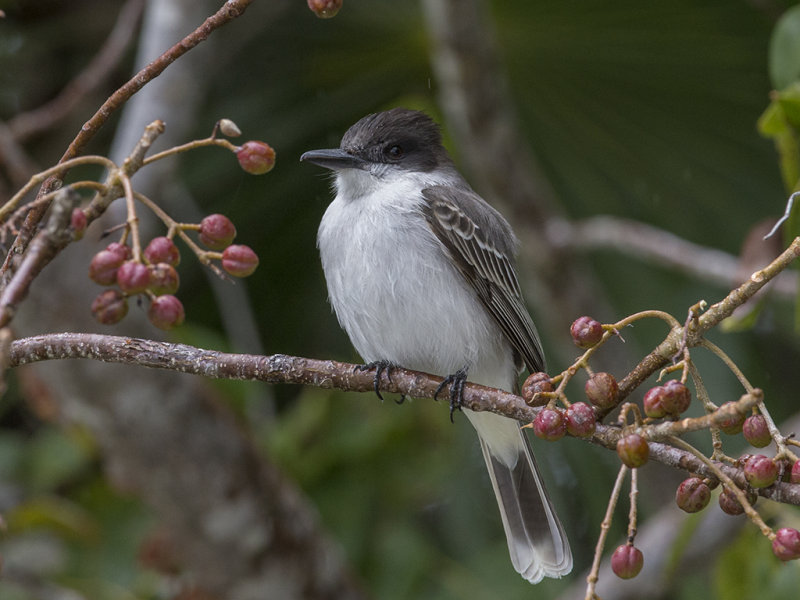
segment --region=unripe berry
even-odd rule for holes
[[[718,498],[718,502],[721,509],[726,513],[733,516],[744,514],[744,509],[734,493],[724,486]],[[751,506],[754,505],[757,499],[757,495],[750,489],[744,491],[748,501]]]
[[[74,208],[71,214],[70,227],[73,232],[73,238],[77,240],[81,239],[85,232],[88,221],[85,212],[79,208]]]
[[[772,544],[772,550],[776,557],[783,561],[794,560],[800,558],[800,532],[792,528],[782,528],[777,531]]]
[[[267,143],[260,141],[248,141],[237,150],[237,158],[242,169],[251,174],[258,175],[264,174],[270,171],[274,166],[276,158],[276,154],[273,148]]]
[[[636,468],[640,467],[646,463],[649,457],[649,446],[645,438],[637,434],[627,434],[621,438],[617,443],[616,450],[621,461],[630,468]]]
[[[594,434],[596,427],[596,418],[593,407],[583,402],[577,402],[570,405],[566,411],[566,420],[567,432],[571,435],[577,437],[589,437]]]
[[[711,492],[709,486],[701,479],[694,476],[683,481],[678,487],[676,494],[676,504],[683,510],[688,513],[693,513],[698,512],[707,506],[710,500]]]
[[[161,329],[168,330],[180,325],[184,322],[185,316],[184,307],[178,298],[173,295],[161,295],[152,300],[148,312],[148,317],[152,324]]]
[[[259,259],[255,252],[249,247],[245,245],[230,245],[223,251],[222,260],[222,268],[231,275],[237,277],[246,277],[252,274],[259,264]]]
[[[660,418],[665,417],[667,413],[663,405],[662,401],[666,393],[666,391],[663,386],[657,386],[648,390],[644,396],[643,405],[646,416],[653,418]]]
[[[736,435],[742,431],[745,416],[737,413],[732,416],[727,418],[719,424],[719,428],[725,433],[729,435]],[[720,408],[727,407],[734,404],[734,402],[728,402],[723,404]]]
[[[529,375],[522,386],[521,394],[526,403],[531,406],[543,406],[549,402],[549,398],[540,396],[539,398],[534,398],[537,393],[553,391],[553,386],[550,378],[548,374],[543,372],[537,372]]]
[[[744,475],[750,485],[755,488],[763,488],[772,485],[777,479],[779,469],[777,464],[769,457],[762,455],[754,455],[749,458],[744,466]]]
[[[147,266],[150,276],[148,289],[156,295],[173,294],[178,290],[179,284],[179,277],[177,272],[174,267],[166,263],[158,263]]]
[[[111,325],[117,323],[123,319],[128,311],[127,299],[116,289],[109,289],[100,293],[93,301],[91,307],[92,314],[98,322],[107,325]]]
[[[242,132],[236,123],[229,119],[223,118],[218,122],[219,128],[222,134],[228,137],[236,137],[240,136]]]
[[[614,573],[619,577],[623,579],[628,579],[636,577],[643,567],[643,556],[640,550],[631,544],[626,544],[618,547],[611,556],[611,566]]]
[[[744,422],[742,431],[745,438],[753,447],[760,448],[768,446],[772,440],[765,417],[760,414],[756,414],[747,418]]]
[[[578,346],[582,348],[590,348],[596,345],[602,339],[604,332],[602,324],[588,316],[582,316],[574,321],[569,329],[574,342]]]
[[[226,216],[219,214],[212,214],[204,218],[200,223],[199,238],[204,245],[213,250],[222,250],[231,244],[236,235],[236,229],[233,223]]]
[[[118,270],[123,263],[124,259],[118,252],[110,251],[106,249],[95,254],[90,262],[89,269],[89,278],[93,281],[101,285],[112,285],[116,282]]]
[[[177,247],[172,240],[164,236],[160,236],[152,239],[148,244],[144,251],[144,257],[150,264],[165,263],[176,267],[180,262],[180,253]]]
[[[585,394],[592,404],[601,408],[611,408],[615,405],[619,389],[615,378],[611,374],[603,372],[593,374],[585,384]]]
[[[691,394],[688,388],[684,384],[677,380],[671,380],[662,385],[665,393],[661,403],[667,414],[671,416],[677,416],[684,412],[689,408],[691,401]]]
[[[309,9],[319,18],[332,18],[338,13],[342,6],[344,0],[307,0]]]
[[[127,261],[120,266],[117,272],[117,283],[122,291],[129,295],[137,294],[146,290],[150,283],[150,273],[147,267],[141,263],[131,261]]]
[[[556,441],[564,436],[567,428],[566,421],[562,412],[557,409],[545,408],[539,412],[533,422],[533,431],[536,436],[547,441]]]

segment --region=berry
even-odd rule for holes
[[[150,264],[165,263],[176,267],[180,262],[180,253],[173,241],[166,237],[162,236],[151,239],[144,251],[144,257]]]
[[[667,414],[671,416],[677,416],[684,412],[688,409],[691,402],[691,394],[688,388],[684,384],[677,380],[669,380],[663,387],[665,394],[661,402],[662,405]]]
[[[79,208],[74,208],[71,214],[70,223],[70,227],[73,231],[73,238],[77,240],[81,239],[83,236],[88,223],[85,212]]]
[[[676,494],[676,502],[679,508],[688,513],[693,513],[698,512],[707,506],[710,500],[711,492],[709,486],[701,479],[694,476],[683,481],[678,487]]]
[[[152,324],[161,329],[168,330],[180,325],[184,322],[185,316],[184,307],[178,298],[173,295],[163,295],[155,298],[151,303],[148,312],[148,317]]]
[[[745,438],[753,447],[760,448],[768,446],[772,440],[765,417],[759,414],[749,416],[744,422],[743,427],[743,434]]]
[[[549,402],[549,398],[541,396],[535,399],[537,393],[553,391],[553,386],[550,378],[548,374],[543,372],[537,372],[529,375],[522,386],[521,394],[526,403],[531,406],[543,406]]]
[[[89,278],[96,283],[103,285],[112,285],[116,282],[118,269],[122,264],[124,260],[118,253],[107,250],[102,250],[93,256],[89,266]]]
[[[107,251],[112,252],[120,256],[122,261],[129,260],[132,256],[132,252],[129,246],[121,243],[114,242],[109,244],[106,248]]]
[[[102,291],[93,301],[91,307],[92,314],[98,322],[107,325],[111,325],[117,323],[123,319],[128,311],[127,299],[116,289],[110,289]]]
[[[793,463],[790,473],[790,483],[800,483],[800,460]]]
[[[618,394],[618,385],[615,378],[610,373],[600,372],[592,375],[585,385],[585,394],[592,404],[605,409],[611,408],[615,405]]]
[[[631,468],[636,468],[640,467],[646,463],[649,457],[649,446],[646,440],[641,436],[637,434],[627,434],[617,442],[616,451],[621,461],[627,466]]]
[[[744,513],[744,509],[734,493],[730,491],[727,487],[724,486],[718,498],[718,502],[721,509],[726,513],[733,516],[739,515]],[[755,504],[757,496],[753,490],[744,490],[748,501],[751,506]]]
[[[547,441],[556,441],[565,435],[567,428],[566,420],[563,415],[562,411],[557,409],[545,408],[537,414],[533,422],[533,431],[536,436]]]
[[[752,455],[746,462],[744,466],[744,475],[750,485],[755,488],[763,488],[772,485],[777,479],[779,469],[777,464],[769,457],[762,455]]]
[[[623,579],[628,579],[636,577],[643,567],[643,556],[641,551],[631,544],[625,544],[616,548],[611,558],[611,566],[614,573],[619,577]]]
[[[246,277],[252,274],[258,266],[259,262],[258,256],[250,247],[243,245],[232,245],[223,250],[222,261],[222,268],[234,277]]]
[[[729,435],[736,435],[742,431],[745,416],[737,413],[734,416],[728,417],[719,424],[719,428],[725,433]],[[719,408],[727,407],[733,404],[733,402],[727,402]]]
[[[344,0],[307,0],[309,9],[319,18],[332,18],[338,13],[342,6]]]
[[[666,416],[667,412],[663,405],[663,399],[666,394],[666,389],[662,386],[657,386],[648,390],[644,396],[643,405],[646,416],[653,418],[661,418]]]
[[[596,345],[602,339],[604,332],[602,324],[588,316],[582,316],[574,321],[569,329],[574,342],[578,347],[585,348],[590,348]]]
[[[179,277],[177,272],[174,267],[166,263],[159,263],[147,266],[149,273],[149,282],[148,289],[156,295],[173,294],[178,290],[179,284]]]
[[[583,402],[577,402],[570,405],[566,411],[566,420],[567,432],[571,435],[577,437],[589,437],[594,434],[596,427],[596,419],[594,409],[589,405]]]
[[[219,214],[212,214],[204,218],[200,223],[199,238],[204,245],[213,250],[222,250],[231,244],[236,235],[236,229],[233,223],[226,216]]]
[[[137,294],[146,290],[150,284],[150,273],[147,267],[140,263],[132,261],[127,261],[120,266],[117,272],[117,282],[121,290],[129,295]]]
[[[251,174],[258,175],[264,174],[270,171],[274,166],[276,158],[276,154],[273,148],[269,144],[259,141],[248,141],[237,150],[237,158],[242,169]]]
[[[794,560],[800,558],[800,532],[792,528],[782,528],[777,531],[772,543],[772,550],[776,557],[783,561]]]

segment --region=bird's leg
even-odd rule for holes
[[[391,384],[391,371],[399,366],[387,360],[377,360],[361,365],[356,366],[353,371],[365,372],[375,368],[375,374],[373,383],[374,387],[374,392],[382,402],[384,399],[380,391],[380,380],[383,373],[385,372],[388,380]],[[402,404],[405,399],[405,394],[401,394],[400,399],[396,401],[398,404]]]
[[[438,399],[437,397],[446,386],[450,385],[449,399],[450,417],[451,422],[454,422],[454,414],[455,410],[461,410],[463,402],[463,392],[467,377],[467,367],[460,369],[453,374],[446,376],[437,388],[434,394],[434,400]]]

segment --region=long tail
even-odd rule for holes
[[[464,410],[477,431],[500,511],[513,566],[524,578],[532,583],[537,583],[544,577],[561,577],[572,570],[572,556],[567,538],[544,487],[527,439],[516,421],[488,412],[477,413]]]

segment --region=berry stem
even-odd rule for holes
[[[229,150],[235,153],[239,147],[233,144],[229,140],[213,137],[213,132],[211,137],[193,141],[177,146],[168,149],[150,156],[145,159],[142,164],[144,166],[167,157],[198,148],[210,146],[218,146]]]
[[[638,488],[638,469],[632,469],[631,473],[630,492],[629,496],[630,500],[630,504],[628,530],[628,537],[627,542],[632,545],[634,541],[637,531],[637,510]]]
[[[127,175],[120,174],[120,181],[123,188],[126,202],[127,216],[127,223],[132,239],[132,246],[133,260],[139,264],[142,260],[142,255],[141,242],[139,232],[138,217],[136,211],[134,199],[134,194],[130,179]]]

